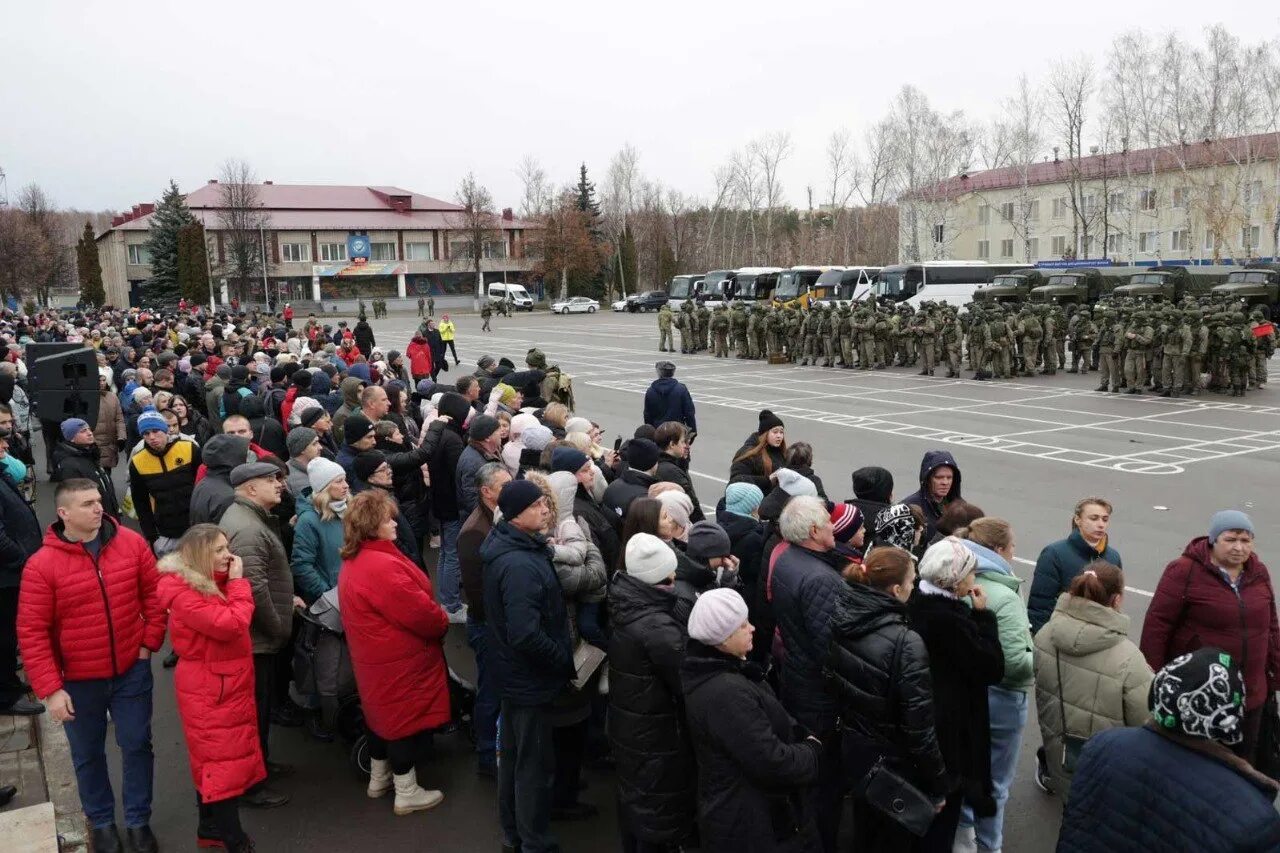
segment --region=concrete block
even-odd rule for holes
[[[35,805],[0,812],[0,838],[4,838],[4,849],[9,853],[58,853],[59,849],[56,827],[54,804],[46,802]]]
[[[86,823],[80,804],[76,780],[68,742],[62,725],[52,720],[49,714],[43,714],[37,717],[37,740],[49,798],[55,811],[57,834],[62,838],[62,853],[73,853],[87,849],[87,836]]]
[[[32,717],[20,716],[0,715],[0,753],[15,752],[30,748],[33,744],[34,719]]]

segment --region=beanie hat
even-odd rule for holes
[[[653,585],[669,579],[676,570],[677,560],[674,550],[659,538],[649,533],[636,533],[628,540],[625,551],[625,573],[646,584]]]
[[[780,468],[771,475],[777,483],[778,487],[793,497],[806,496],[818,496],[817,488],[812,481],[791,469]]]
[[[942,589],[951,590],[965,577],[977,568],[976,556],[956,537],[951,536],[943,539],[929,547],[920,562],[918,572],[921,578]]]
[[[852,483],[855,496],[860,499],[884,503],[888,503],[893,489],[894,483],[892,475],[887,469],[876,466],[870,466],[856,469],[852,475]]]
[[[516,518],[530,506],[544,496],[542,491],[536,484],[529,480],[513,480],[504,485],[499,495],[498,506],[503,518],[509,521]]]
[[[737,515],[750,516],[759,506],[764,496],[762,491],[753,483],[740,482],[727,485],[725,493],[725,509]]]
[[[347,444],[351,445],[370,434],[374,428],[373,423],[366,417],[357,413],[349,416],[346,420],[344,426],[344,436]]]
[[[648,424],[640,424],[635,430],[632,437],[637,439],[641,438],[653,441],[656,440],[656,428]]]
[[[299,388],[300,392],[310,389],[312,382],[312,373],[308,370],[298,370],[293,373],[291,380],[293,385]]]
[[[577,416],[566,419],[565,426],[565,433],[572,433],[577,432],[584,433],[588,433],[592,427],[592,423],[588,418]]]
[[[152,397],[152,393],[147,387],[136,387],[131,393],[131,398],[134,403],[138,403],[147,398]]]
[[[915,540],[915,520],[908,504],[898,503],[884,508],[876,516],[872,526],[873,541],[877,545],[885,545],[900,548],[909,552],[913,549]]]
[[[299,419],[300,424],[304,427],[312,427],[322,417],[327,415],[327,411],[321,407],[306,409]]]
[[[323,457],[316,457],[307,466],[307,473],[309,484],[314,495],[327,488],[337,478],[345,475],[345,469],[338,464]]]
[[[509,406],[514,404],[517,393],[517,389],[505,383],[501,383],[497,386],[499,399],[502,404]]]
[[[356,455],[352,463],[352,468],[358,480],[366,482],[387,459],[381,451],[375,450],[365,450]]]
[[[424,378],[419,380],[416,386],[416,390],[418,394],[424,397],[430,397],[435,384],[430,378]]]
[[[854,505],[846,503],[835,504],[830,514],[830,518],[833,525],[835,538],[838,543],[848,543],[858,532],[863,526],[863,518],[860,509]]]
[[[777,427],[784,427],[783,421],[767,408],[759,413],[759,427],[756,435],[766,433],[771,429]]]
[[[168,433],[168,424],[160,413],[153,409],[146,409],[138,416],[136,426],[139,435],[145,435],[146,432],[157,430]]]
[[[694,509],[691,499],[682,489],[675,489],[661,492],[656,498],[670,517],[681,527],[683,532],[680,538],[687,541],[691,526],[690,517]]]
[[[61,422],[61,431],[63,436],[66,441],[70,442],[78,432],[90,425],[86,421],[78,418],[69,418]]]
[[[468,438],[477,441],[485,441],[500,429],[500,422],[494,417],[486,415],[479,415],[472,420],[468,428]]]
[[[510,435],[515,436],[522,435],[526,429],[539,424],[539,420],[530,413],[522,412],[512,417],[510,427]]]
[[[1235,510],[1224,510],[1216,513],[1211,520],[1209,530],[1209,539],[1212,544],[1224,532],[1232,530],[1243,530],[1254,535],[1254,529],[1251,519],[1245,513]]]
[[[285,371],[282,365],[279,364],[269,369],[269,376],[272,384],[281,382],[285,379],[286,375]]]
[[[564,471],[576,474],[580,469],[590,461],[586,454],[575,448],[567,446],[559,446],[552,451],[551,462],[551,472]]]
[[[656,444],[651,440],[643,438],[636,438],[627,443],[627,462],[633,468],[643,472],[647,472],[656,466],[659,460],[660,452]]]
[[[729,588],[716,588],[701,594],[695,602],[688,620],[688,633],[691,638],[707,645],[716,646],[724,642],[747,621],[748,615],[747,605],[740,594]]]
[[[287,451],[290,457],[297,457],[319,437],[314,430],[307,427],[296,427],[291,429],[286,438]]]
[[[550,444],[554,437],[550,429],[542,424],[536,424],[527,428],[522,435],[522,442],[525,447],[539,452],[545,449],[549,443]]]
[[[1239,666],[1230,655],[1220,649],[1207,646],[1176,658],[1155,674],[1149,693],[1149,701],[1154,722],[1163,729],[1194,737],[1207,739],[1229,745],[1239,744],[1243,738],[1244,686]]]
[[[691,557],[703,560],[730,555],[732,547],[731,541],[726,531],[713,521],[704,520],[693,524],[688,533],[686,553]]]

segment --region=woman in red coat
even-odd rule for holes
[[[372,769],[367,795],[379,798],[395,786],[395,814],[400,815],[434,807],[444,799],[439,790],[425,790],[417,784],[415,765],[421,747],[432,731],[450,721],[450,704],[442,640],[448,630],[449,618],[435,599],[429,577],[396,547],[397,509],[391,498],[383,491],[371,488],[352,499],[343,519],[344,543],[340,553],[343,558],[338,584],[340,609],[368,733]]]
[[[415,385],[422,379],[431,377],[433,364],[430,346],[426,340],[420,332],[416,332],[405,351],[410,363],[410,370]]]
[[[1209,536],[1192,539],[1180,557],[1169,564],[1162,575],[1144,621],[1140,647],[1150,666],[1157,671],[1178,657],[1206,646],[1218,647],[1240,661],[1245,684],[1244,738],[1232,750],[1251,763],[1255,763],[1263,706],[1269,694],[1280,688],[1280,634],[1274,593],[1268,569],[1254,552],[1254,528],[1247,514],[1227,509],[1212,517]]]
[[[254,689],[254,666],[249,627],[255,607],[249,581],[243,578],[242,560],[230,553],[226,536],[215,524],[197,524],[180,538],[177,550],[160,560],[158,593],[161,605],[168,609],[170,637],[178,659],[175,682],[179,710],[200,810],[197,842],[200,847],[223,847],[235,851],[252,850],[252,843],[240,825],[237,798],[267,776],[259,742]]]

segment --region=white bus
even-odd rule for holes
[[[871,289],[877,298],[897,302],[906,302],[914,308],[924,301],[950,304],[959,308],[969,303],[978,287],[991,282],[995,276],[1026,268],[1026,264],[993,264],[982,261],[927,261],[915,263],[886,266],[880,270]]]
[[[773,292],[773,301],[777,304],[795,308],[807,307],[810,288],[825,273],[832,270],[840,270],[844,267],[834,266],[822,266],[802,265],[789,268],[781,272]]]
[[[861,301],[870,295],[875,279],[881,268],[869,266],[849,266],[842,268],[833,268],[823,273],[811,287],[812,298],[824,307]]]
[[[710,308],[715,308],[722,304],[734,301],[750,303],[769,299],[776,285],[779,274],[783,272],[783,268],[769,267],[748,267],[740,269],[713,285],[709,284],[705,289],[705,305]],[[713,281],[720,273],[708,274],[707,282]]]
[[[700,274],[684,274],[674,276],[669,283],[667,290],[669,297],[669,305],[672,310],[679,310],[683,302],[688,299],[696,299],[701,292],[704,276]]]

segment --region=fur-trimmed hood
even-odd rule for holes
[[[215,595],[225,599],[225,595],[213,580],[201,574],[187,564],[178,552],[171,552],[160,559],[157,564],[157,570],[161,575],[168,574],[177,577],[196,592],[206,595]],[[168,607],[171,601],[162,601],[163,606]],[[162,598],[166,598],[162,592]]]

